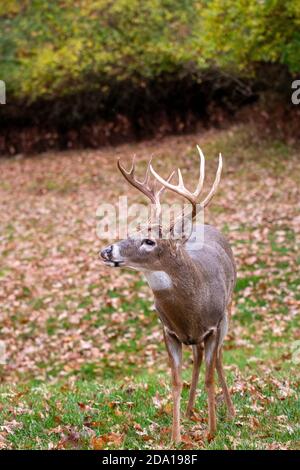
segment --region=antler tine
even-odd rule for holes
[[[150,180],[150,166],[153,158],[153,154],[152,156],[151,154],[150,159],[147,164],[147,167],[145,177],[143,183],[147,188]]]
[[[163,193],[165,189],[164,185],[156,191],[156,180],[154,179],[153,185],[149,186],[150,175],[152,156],[151,156],[150,160],[147,165],[146,175],[143,181],[137,180],[135,176],[135,154],[132,160],[132,165],[130,170],[128,172],[121,164],[121,159],[119,158],[117,162],[118,167],[120,171],[128,182],[148,197],[152,203],[156,205],[158,214],[161,210],[159,198],[162,193]],[[167,179],[168,183],[174,174],[174,170]]]
[[[121,164],[121,159],[119,156],[117,163],[119,169],[125,178],[129,181],[126,175],[133,175],[135,171],[135,161],[136,155],[134,154],[132,158],[132,164],[130,169],[128,172]]]
[[[203,153],[200,147],[197,144],[197,149],[199,153],[200,159],[200,175],[199,180],[195,193],[194,193],[197,198],[200,194],[202,190],[204,182],[205,174],[205,158]]]
[[[160,189],[159,189],[157,194],[160,195],[168,188],[164,185],[161,185]],[[175,173],[175,170],[173,170],[169,175],[166,181],[169,182],[171,180]],[[155,185],[157,182],[157,181],[155,178],[154,181]]]
[[[177,170],[178,172],[179,185],[174,185],[170,184],[168,180],[163,179],[153,168],[151,164],[150,169],[150,170],[153,175],[164,187],[176,192],[176,193],[185,197],[192,203],[194,202],[193,200],[192,193],[186,190],[184,186],[182,177],[180,169]]]
[[[176,193],[184,197],[192,204],[193,208],[193,216],[197,215],[196,214],[196,210],[197,200],[202,190],[204,181],[205,171],[205,159],[203,154],[199,146],[197,148],[199,153],[200,161],[200,175],[198,184],[196,189],[193,193],[187,190],[184,184],[182,174],[180,169],[178,169],[178,185],[173,185],[168,182],[170,181],[164,180],[153,168],[150,164],[150,170],[153,175],[162,185]],[[219,159],[219,164],[215,180],[211,189],[209,193],[204,200],[200,203],[202,207],[205,207],[210,201],[215,193],[219,183],[222,169],[222,158],[221,153]]]
[[[151,186],[149,185],[151,172],[150,171],[151,164],[153,157],[153,155],[151,155],[150,159],[147,165],[146,174],[143,183],[146,187],[152,191],[155,197],[159,197],[166,189],[165,185],[161,185],[159,189],[157,191],[156,188],[158,182],[155,177]],[[169,175],[166,181],[169,182],[172,178],[175,172],[174,169]]]
[[[132,158],[132,164],[131,168],[129,172],[130,174],[134,175],[135,171],[135,165],[136,155],[134,154]]]
[[[135,156],[133,156],[131,169],[127,172],[124,167],[121,165],[120,158],[118,160],[117,164],[120,171],[123,175],[126,180],[133,186],[135,187],[144,194],[150,199],[152,203],[156,203],[154,195],[146,186],[143,182],[138,181],[135,177]]]
[[[215,179],[211,189],[209,193],[206,197],[201,203],[202,207],[206,207],[207,206],[214,195],[218,187],[220,181],[223,163],[222,160],[222,156],[220,152],[219,155],[219,161]]]

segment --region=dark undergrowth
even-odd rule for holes
[[[97,148],[101,146],[139,140],[176,133],[181,134],[212,127],[222,127],[234,116],[237,110],[258,99],[249,80],[237,80],[232,76],[223,76],[220,72],[210,71],[201,77],[185,74],[180,78],[180,73],[173,75],[165,74],[154,80],[144,80],[142,84],[133,81],[116,82],[114,86],[110,82],[110,92],[104,95],[100,88],[68,95],[53,99],[39,99],[31,102],[7,98],[7,104],[0,107],[0,155],[7,155],[37,153],[52,149],[63,150],[73,148]]]

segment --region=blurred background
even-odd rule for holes
[[[109,241],[96,238],[96,207],[103,202],[115,203],[120,195],[128,195],[130,202],[144,202],[143,197],[126,183],[115,167],[118,156],[127,164],[135,152],[141,176],[151,153],[156,170],[165,177],[171,169],[181,167],[188,187],[193,188],[198,178],[197,143],[206,155],[206,192],[214,178],[219,151],[223,153],[224,167],[220,189],[205,214],[205,221],[218,227],[228,237],[236,257],[238,272],[232,326],[224,345],[226,370],[237,413],[236,421],[227,423],[221,393],[218,389],[219,431],[214,441],[206,442],[207,408],[202,372],[194,420],[183,420],[183,448],[236,449],[299,449],[299,363],[300,359],[299,280],[300,106],[295,81],[300,80],[300,0],[188,0],[80,0],[2,0],[0,4],[0,79],[6,83],[6,104],[0,105],[0,321],[0,448],[35,449],[168,448],[172,406],[167,358],[160,325],[152,305],[151,292],[139,273],[128,270],[111,270],[101,265],[97,253]],[[191,350],[185,349],[183,406],[186,402],[191,370]],[[166,200],[173,201],[175,196],[165,193]]]

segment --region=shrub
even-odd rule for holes
[[[10,95],[32,102],[40,98],[54,98],[83,91],[98,90],[103,96],[122,82],[128,81],[139,86],[162,75],[170,74],[180,79],[187,75],[201,81],[202,72],[213,67],[238,74],[255,76],[258,63],[276,63],[285,65],[292,74],[300,71],[299,53],[300,45],[300,0],[178,0],[54,0],[50,1],[40,0],[2,0],[0,8],[0,26],[2,33],[0,40],[0,53],[1,79],[6,81]]]

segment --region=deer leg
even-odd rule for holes
[[[230,395],[227,385],[224,372],[222,360],[222,348],[220,348],[216,358],[216,367],[220,384],[222,388],[223,393],[228,412],[228,416],[229,418],[233,418],[235,416],[235,412],[233,404]]]
[[[229,323],[231,322],[232,314],[232,307],[233,301],[231,300],[228,305],[227,308],[227,314]]]
[[[204,340],[205,346],[205,359],[206,367],[205,380],[205,384],[208,396],[208,407],[209,421],[208,440],[213,439],[216,431],[216,424],[215,401],[215,395],[214,372],[216,363],[217,347],[216,333],[217,332],[213,331],[208,338]]]
[[[201,343],[192,346],[193,352],[193,367],[192,380],[190,390],[189,399],[186,412],[186,415],[189,419],[192,415],[195,402],[197,386],[198,382],[200,369],[202,361],[203,355],[203,344]]]
[[[164,337],[166,346],[168,353],[171,368],[172,384],[173,406],[173,413],[172,436],[172,441],[178,444],[181,440],[180,429],[180,403],[182,387],[181,373],[182,359],[182,345],[176,336],[172,335],[164,329]]]

